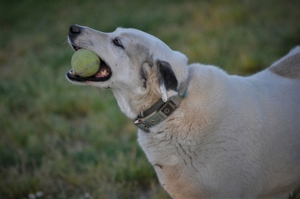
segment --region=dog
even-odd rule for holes
[[[65,75],[70,82],[79,85],[88,85],[112,90],[122,112],[138,126],[138,142],[155,170],[160,183],[171,197],[183,199],[194,198],[287,198],[290,192],[300,186],[300,47],[296,47],[285,56],[266,69],[251,76],[243,77],[228,74],[218,67],[196,63],[188,65],[188,58],[180,52],[171,50],[168,46],[156,37],[141,31],[134,29],[117,28],[114,32],[108,33],[101,32],[84,26],[71,25],[69,30],[68,39],[70,45],[76,50],[83,48],[95,52],[101,59],[101,66],[96,75],[89,77],[80,77],[71,70]]]

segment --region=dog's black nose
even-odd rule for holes
[[[69,31],[69,35],[76,35],[80,33],[80,27],[74,24],[70,26]]]

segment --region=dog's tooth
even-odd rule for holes
[[[106,76],[108,74],[107,70],[103,70],[102,72],[101,70],[101,75]]]

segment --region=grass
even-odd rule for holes
[[[67,82],[64,76],[70,67],[70,60],[73,52],[66,41],[69,24],[75,23],[92,27],[104,31],[112,31],[118,26],[138,28],[157,36],[173,48],[184,53],[190,58],[190,62],[198,62],[217,65],[223,68],[231,74],[247,75],[265,68],[300,42],[299,10],[300,2],[291,0],[255,1],[179,1],[111,0],[63,1],[59,0],[45,1],[30,0],[24,1],[14,1],[2,0],[0,4],[0,127],[0,198],[10,199],[31,198],[57,199],[84,198],[137,198],[166,199],[170,196],[160,187],[154,172],[136,141],[136,127],[120,111],[111,93],[96,88],[75,86]]]

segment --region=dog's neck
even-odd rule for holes
[[[180,84],[177,95],[171,96],[167,102],[164,102],[161,97],[160,91],[158,86],[152,86],[146,94],[138,94],[141,93],[139,90],[123,91],[124,90],[113,91],[115,97],[121,110],[128,118],[132,119],[141,118],[145,118],[152,115],[166,105],[175,106],[175,108],[178,106],[182,98],[186,96],[188,85],[188,79]]]
[[[166,102],[165,103],[162,99],[157,102],[151,107],[145,111],[143,112],[143,116],[139,115],[135,120],[134,124],[139,128],[145,132],[150,132],[150,128],[162,122],[168,117],[172,114],[179,105],[183,98],[183,96],[182,96],[178,94],[178,95],[172,97]]]
[[[127,117],[131,119],[135,119],[140,113],[146,110],[151,107],[154,103],[158,101],[161,97],[158,81],[156,74],[154,72],[149,74],[147,79],[147,83],[145,87],[141,87],[134,85],[132,85],[132,87],[125,89],[114,89],[112,90],[115,97],[121,110]],[[142,85],[142,81],[140,84]]]
[[[157,101],[161,98],[158,91],[152,91],[145,94],[138,91],[128,90],[130,91],[118,90],[113,90],[113,93],[121,110],[127,117],[131,119],[135,119],[140,113],[149,108]]]
[[[186,96],[189,80],[188,78],[187,80],[181,83],[176,94],[177,95],[172,96],[165,102],[157,92],[154,91],[158,89],[151,89],[152,91],[141,97],[137,97],[136,93],[138,93],[136,90],[134,95],[127,92],[113,92],[118,102],[120,108],[125,115],[130,118],[135,120],[135,125],[142,130],[149,133],[151,127],[157,125],[163,121],[172,114],[179,105],[182,99]],[[131,96],[135,96],[134,98]]]
[[[146,110],[142,111],[141,112],[138,116],[138,118],[145,118],[152,114],[152,113],[156,112],[163,106],[167,104],[170,100],[169,99],[166,103],[161,97],[157,102],[154,103],[151,107]],[[180,100],[186,96],[187,92],[187,90],[189,81],[188,79],[182,83],[181,84],[179,88],[179,90],[177,95],[173,97],[173,102],[175,99],[176,103],[175,101],[176,104],[178,100]],[[176,99],[177,98],[179,99]]]

